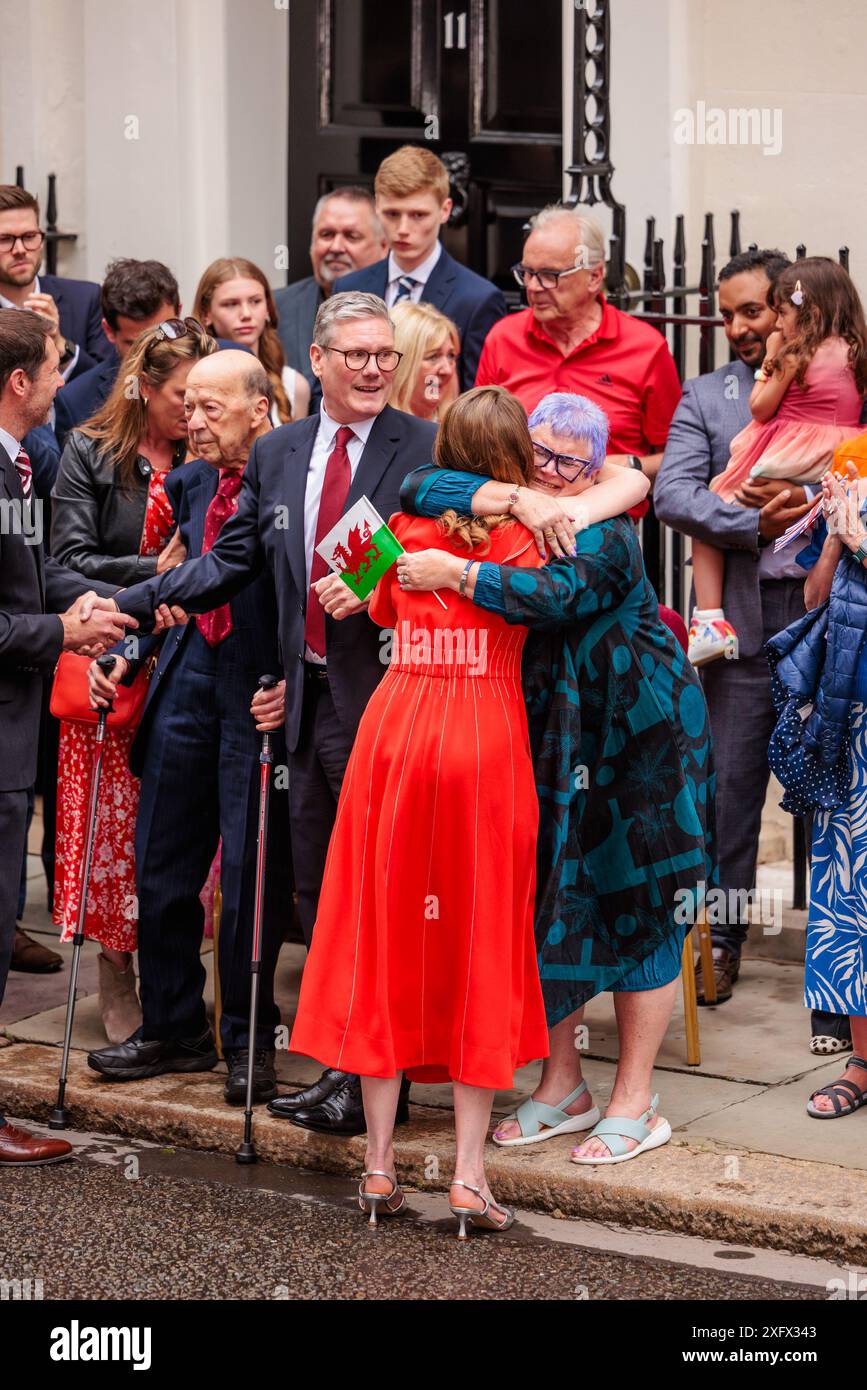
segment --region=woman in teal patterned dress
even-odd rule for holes
[[[632,523],[625,515],[587,528],[575,538],[576,554],[531,572],[476,561],[465,576],[463,561],[436,550],[399,556],[398,575],[409,588],[464,588],[476,603],[530,628],[522,666],[540,807],[536,933],[539,965],[549,1023],[551,1052],[536,1093],[496,1130],[494,1141],[504,1145],[535,1143],[558,1134],[592,1129],[571,1155],[575,1163],[621,1162],[666,1142],[672,1132],[650,1091],[653,1065],[672,1013],[684,940],[708,884],[714,883],[712,745],[704,696],[692,666],[659,615]],[[607,419],[597,406],[581,397],[559,394],[545,398],[530,417],[539,489],[551,496],[574,496],[593,484],[605,454]],[[585,1002],[606,989],[614,992],[620,1047],[618,1069],[606,1117],[602,1122],[582,1079],[576,1034]],[[450,506],[465,514],[483,509],[473,497],[480,484],[473,476],[420,469],[404,485],[404,509],[437,516]],[[491,496],[484,506],[504,504]]]

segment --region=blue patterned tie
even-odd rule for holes
[[[419,282],[410,276],[403,275],[397,280],[398,288],[394,303],[396,304],[406,299],[411,299],[413,290]]]

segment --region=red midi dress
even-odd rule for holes
[[[413,1080],[460,1083],[508,1090],[516,1068],[549,1052],[533,932],[538,811],[521,680],[521,658],[526,632],[447,590],[444,610],[432,594],[400,590],[394,568],[381,581],[371,603],[370,616],[383,627],[384,656],[391,664],[366,707],[347,768],[328,854],[312,945],[306,962],[290,1050],[353,1073],[385,1078],[403,1069]],[[491,531],[491,549],[478,557],[533,569],[542,563],[527,531],[514,522]],[[467,549],[445,538],[437,522],[398,514],[388,523],[408,552],[435,547],[469,559]]]

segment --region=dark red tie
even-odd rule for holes
[[[312,585],[330,572],[326,562],[315,549],[322,539],[338,522],[343,512],[351,481],[351,467],[347,449],[348,442],[355,436],[351,427],[343,426],[337,430],[332,451],[327,461],[319,507],[307,600],[305,631],[305,642],[318,656],[325,657],[325,614]]]
[[[15,467],[18,474],[25,500],[29,501],[32,496],[32,466],[28,455],[22,446],[15,460]]]
[[[202,551],[202,555],[212,548],[225,522],[234,515],[237,508],[237,499],[242,485],[243,471],[221,470],[218,488],[208,507],[205,518]],[[196,618],[198,629],[207,642],[214,647],[224,640],[232,631],[231,607],[228,603]]]

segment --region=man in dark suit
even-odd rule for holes
[[[168,268],[158,261],[121,258],[108,264],[101,289],[101,326],[111,349],[106,358],[67,383],[55,400],[55,432],[61,452],[68,432],[85,421],[101,407],[110,393],[121,363],[139,334],[167,319],[180,315],[180,295],[176,279]]]
[[[56,391],[63,382],[58,370],[59,357],[47,319],[25,310],[0,311],[0,750],[0,1004],[4,993],[14,939],[22,857],[24,853],[29,792],[35,777],[43,675],[51,671],[62,650],[99,652],[123,635],[124,617],[108,599],[113,587],[92,584],[44,555],[38,539],[40,503],[34,492],[31,463],[20,442],[27,433],[46,421]],[[0,1165],[55,1162],[72,1154],[68,1143],[34,1137],[0,1118]],[[92,594],[91,615],[85,619],[79,599]]]
[[[319,387],[310,362],[310,351],[316,314],[323,299],[328,297],[337,279],[379,260],[387,251],[387,243],[376,213],[373,196],[368,190],[356,185],[340,187],[322,196],[316,203],[312,221],[310,256],[313,274],[273,293],[278,315],[278,330],[288,366],[302,373],[313,389]]]
[[[385,519],[399,509],[399,490],[406,472],[431,459],[436,426],[391,409],[387,403],[395,366],[392,328],[384,302],[371,294],[334,294],[320,307],[310,357],[324,394],[320,414],[283,427],[253,444],[235,514],[209,553],[123,592],[123,607],[148,625],[156,603],[180,605],[189,612],[203,612],[234,597],[267,566],[275,579],[284,681],[274,695],[258,702],[259,727],[285,722],[293,864],[302,928],[311,940],[326,855],[344,773],[362,711],[384,672],[379,632],[364,613],[337,623],[327,616],[310,587],[328,572],[314,548],[345,512],[365,495]],[[271,1102],[271,1111],[307,1127],[344,1134],[362,1133],[365,1126],[358,1078],[329,1070],[307,1091]],[[406,1118],[405,1092],[398,1115]]]
[[[404,299],[428,301],[450,318],[459,330],[461,341],[460,378],[462,391],[473,386],[484,340],[491,326],[506,314],[507,308],[502,292],[489,281],[455,261],[439,242],[439,228],[447,221],[452,208],[447,170],[432,150],[405,145],[383,160],[375,179],[376,210],[389,243],[389,256],[364,269],[344,276],[335,283],[336,291],[361,290],[381,296],[389,308]]]
[[[230,1069],[224,1095],[231,1104],[244,1102],[249,1046],[250,972],[256,868],[260,738],[250,709],[260,675],[278,672],[277,607],[272,578],[264,569],[225,606],[166,633],[130,757],[130,768],[142,781],[136,833],[139,969],[143,1022],[140,1035],[90,1054],[89,1066],[114,1080],[135,1080],[167,1072],[211,1069],[217,1058],[202,996],[205,975],[200,955],[204,913],[199,898],[220,840],[222,908],[218,942],[223,1054]],[[197,460],[169,473],[165,485],[187,553],[193,558],[208,551],[234,511],[253,441],[270,432],[271,391],[266,371],[247,352],[222,352],[193,366],[185,390],[190,450]],[[269,857],[260,987],[259,1029],[254,1048],[254,1099],[265,1102],[277,1095],[274,1067],[275,1029],[281,1021],[272,990],[282,933],[279,926],[293,895],[289,858],[280,848]],[[133,659],[120,657],[108,680],[92,667],[90,684],[100,699],[111,695],[116,681],[133,677],[153,640],[132,638],[129,646],[140,649]],[[276,787],[271,800],[271,843],[288,834],[286,792]],[[273,747],[277,765],[286,763],[282,735]]]
[[[111,347],[102,329],[99,286],[91,282],[38,273],[45,236],[39,225],[39,207],[36,197],[13,185],[0,185],[0,307],[26,309],[39,313],[49,320],[64,380],[71,380],[111,355]]]

